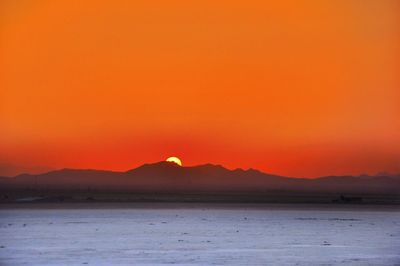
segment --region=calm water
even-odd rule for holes
[[[400,265],[400,212],[398,208],[381,206],[376,207],[323,205],[319,206],[284,205],[230,205],[154,204],[141,204],[31,205],[0,206],[0,265],[53,265],[57,264],[78,265],[86,264],[94,265],[228,265]]]

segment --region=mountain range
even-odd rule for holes
[[[220,165],[207,164],[196,166],[182,167],[176,164],[165,161],[151,164],[145,164],[139,167],[125,172],[79,169],[63,169],[41,174],[23,174],[13,177],[0,177],[0,189],[4,190],[27,189],[36,189],[49,190],[53,189],[72,190],[87,190],[116,191],[155,192],[237,192],[256,193],[270,191],[322,192],[347,193],[357,193],[400,194],[400,176],[327,176],[314,179],[298,178],[292,178],[264,173],[260,171],[252,169],[245,170],[241,169],[230,170]]]

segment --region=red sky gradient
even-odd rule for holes
[[[126,170],[147,162],[159,161],[173,155],[180,157],[186,165],[209,163],[223,164],[229,168],[256,168],[267,172],[298,177],[312,177],[334,174],[374,174],[381,171],[400,172],[400,2],[396,0],[252,1],[147,1],[1,0],[0,6],[0,175],[11,175],[26,171],[35,172],[64,167]]]

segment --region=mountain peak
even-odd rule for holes
[[[126,171],[126,173],[130,173],[146,171],[160,171],[158,172],[166,171],[170,170],[184,168],[173,162],[161,161],[159,162],[151,163],[147,163],[140,166],[136,168]]]

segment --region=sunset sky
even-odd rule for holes
[[[185,166],[209,163],[221,164],[229,168],[255,168],[266,172],[297,177],[350,174],[373,174],[384,171],[400,174],[400,1],[396,0],[214,1],[161,1],[1,0],[0,5],[0,175],[13,175],[23,172],[38,172],[66,167],[125,170],[150,162],[158,162],[172,155],[181,158]]]

